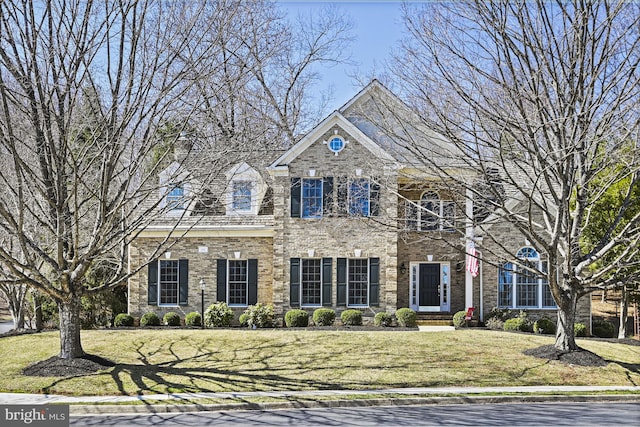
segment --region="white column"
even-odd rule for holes
[[[469,243],[474,238],[473,223],[473,193],[470,189],[466,189],[466,195],[465,206],[466,210],[465,221],[465,254]],[[473,278],[470,272],[466,268],[466,255],[465,258],[465,309],[473,306]]]

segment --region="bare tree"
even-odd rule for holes
[[[634,193],[640,183],[639,166],[640,118],[640,9],[636,3],[621,1],[572,2],[478,1],[469,1],[406,7],[403,15],[408,34],[390,72],[408,103],[419,114],[394,118],[384,130],[403,144],[404,149],[443,180],[454,185],[484,213],[475,228],[481,232],[484,261],[512,259],[513,255],[490,230],[498,223],[509,224],[549,259],[546,272],[520,261],[520,267],[547,278],[559,312],[555,347],[562,351],[575,351],[574,326],[577,300],[597,288],[616,287],[622,279],[615,272],[626,271],[637,258],[640,235],[640,214],[629,215]],[[584,237],[592,222],[597,200],[611,188],[627,183],[612,221],[596,241],[586,242]],[[434,144],[434,139],[412,139],[420,128],[433,130],[448,143]],[[396,110],[385,108],[385,115],[392,116]]]
[[[265,140],[265,132],[253,138],[246,137],[253,126],[264,121],[249,109],[266,111],[286,128],[284,140],[298,130],[299,119],[286,121],[272,110],[288,105],[283,111],[304,111],[302,90],[312,70],[302,66],[292,67],[291,94],[262,106],[263,99],[249,96],[254,90],[278,92],[280,81],[271,75],[277,64],[266,65],[271,58],[286,58],[279,49],[268,45],[284,24],[269,12],[275,5],[269,1],[249,2],[230,0],[201,3],[183,3],[156,1],[84,2],[48,1],[41,5],[16,0],[0,2],[0,152],[1,160],[0,181],[4,188],[0,208],[0,228],[15,244],[0,247],[0,262],[6,273],[4,283],[26,285],[56,300],[60,315],[60,358],[83,357],[80,337],[80,297],[121,285],[137,271],[127,271],[127,247],[148,224],[161,220],[175,227],[198,209],[184,210],[181,215],[164,215],[174,207],[168,201],[172,189],[190,181],[194,190],[176,203],[196,204],[209,183],[223,176],[230,157],[239,146],[247,149]],[[330,52],[310,45],[308,63],[331,58]],[[171,244],[168,239],[159,242],[149,261]],[[206,158],[207,168],[191,168],[198,158]],[[242,129],[223,138],[230,124]],[[243,51],[245,63],[238,67],[237,54]],[[336,32],[318,33],[320,42]],[[240,115],[243,121],[219,118]],[[170,177],[163,168],[172,163]],[[195,225],[199,219],[191,217],[187,224]],[[159,182],[161,172],[165,174],[166,182]],[[332,38],[328,45],[340,46]]]

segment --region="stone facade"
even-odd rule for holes
[[[498,303],[498,261],[487,257],[480,267],[481,274],[472,280],[465,268],[465,200],[459,193],[427,173],[417,178],[414,165],[406,165],[380,147],[371,128],[349,120],[350,113],[367,100],[359,101],[361,93],[341,111],[334,112],[287,152],[275,154],[270,167],[256,169],[264,178],[271,198],[268,215],[231,216],[220,215],[185,219],[186,229],[177,232],[169,227],[144,230],[131,246],[129,255],[130,271],[140,270],[129,280],[129,312],[136,317],[152,310],[160,315],[173,310],[184,316],[188,312],[201,310],[200,278],[206,281],[205,305],[224,299],[216,293],[219,280],[218,259],[257,260],[257,303],[273,304],[281,323],[285,312],[296,306],[310,311],[321,306],[335,309],[339,313],[346,308],[358,307],[369,320],[378,311],[393,313],[399,308],[410,307],[420,312],[422,317],[439,316],[451,318],[454,313],[466,309],[469,302],[476,308],[476,318],[483,320]],[[188,259],[188,297],[185,304],[169,306],[148,303],[148,270],[145,266],[148,259]],[[320,216],[309,218],[292,214],[293,182],[306,179],[331,179],[333,190],[323,195],[322,204],[329,200]],[[291,277],[292,263],[310,259],[330,261],[330,269],[322,269],[322,302],[314,305],[297,300],[296,278]],[[340,302],[339,263],[368,259],[369,282],[365,284],[368,303],[350,304],[351,277],[347,277],[347,300]],[[411,228],[406,199],[419,206],[424,194],[437,193],[439,209],[450,209],[452,227],[441,226],[434,229],[419,229],[426,224],[415,218]],[[339,195],[338,182],[369,179],[369,216],[350,215]],[[513,255],[523,246],[509,226],[496,226],[490,231],[495,239],[513,246]],[[579,302],[578,320],[590,326],[590,305],[587,297]],[[152,253],[172,233],[185,235],[159,254]],[[337,152],[331,150],[327,142],[338,135],[347,143]],[[554,309],[528,310],[533,317],[556,314]],[[234,307],[237,316],[249,304]],[[375,198],[375,215],[373,182],[380,185]]]

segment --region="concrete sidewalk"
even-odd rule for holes
[[[128,396],[71,396],[40,394],[0,393],[0,404],[123,404],[136,402],[157,403],[168,400],[189,402],[199,399],[241,399],[253,397],[289,398],[322,397],[360,396],[373,395],[378,396],[392,395],[415,396],[419,395],[436,396],[458,395],[459,396],[513,394],[556,394],[566,393],[597,394],[605,392],[627,392],[631,394],[640,392],[640,386],[523,386],[521,387],[456,387],[434,388],[406,388],[373,390],[315,390],[293,391],[238,392],[184,393],[144,395]],[[640,393],[636,399],[640,402]]]

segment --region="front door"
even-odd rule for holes
[[[450,309],[449,299],[450,291],[449,262],[439,262],[420,263],[411,263],[410,286],[410,308],[416,311],[429,312],[448,312]]]
[[[440,264],[419,264],[419,281],[418,304],[422,310],[423,306],[428,311],[434,311],[436,308],[439,312],[440,306]]]

